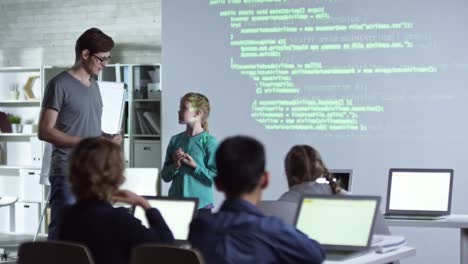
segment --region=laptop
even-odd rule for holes
[[[451,208],[451,203],[453,180],[453,169],[411,169],[393,168],[389,170],[389,175],[385,218],[396,219],[410,219],[433,220],[439,219],[450,214]]]
[[[337,181],[339,186],[348,192],[351,192],[352,184],[352,182],[353,170],[349,169],[331,169],[329,171]]]
[[[352,180],[353,170],[347,169],[329,169],[329,171],[335,179],[335,180],[341,188],[348,192],[351,192]],[[325,178],[321,177],[316,180],[317,183],[328,184],[328,182]]]
[[[327,260],[343,260],[359,256],[368,253],[371,249],[372,236],[376,219],[376,214],[379,207],[380,197],[376,196],[329,195],[305,195],[302,198],[296,214],[295,224],[296,228],[320,243],[326,252]]]
[[[192,220],[194,218],[198,203],[198,198],[175,198],[151,196],[143,196],[153,208],[157,208],[160,212],[166,223],[172,232],[175,239],[178,244],[182,244],[187,242],[189,233],[189,227]],[[134,216],[141,221],[144,226],[149,227],[145,212],[143,208],[139,206],[135,206],[133,209]]]

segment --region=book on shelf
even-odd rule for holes
[[[12,131],[12,127],[10,123],[8,121],[7,114],[3,112],[0,112],[0,132],[3,133],[11,133]]]
[[[136,123],[135,121],[136,127],[135,125],[136,130],[136,134],[144,134],[143,131],[142,125],[142,121],[140,115],[138,114],[138,110],[137,112],[136,110],[135,115]]]
[[[156,134],[156,131],[149,125],[142,112],[140,111],[138,111],[136,112],[137,116],[137,120],[140,128],[141,134]]]
[[[146,119],[150,126],[155,132],[156,134],[160,134],[160,129],[159,122],[160,124],[159,115],[155,112],[149,112],[147,111],[143,113],[143,115]]]

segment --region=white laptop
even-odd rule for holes
[[[145,198],[153,208],[157,208],[160,212],[166,223],[172,232],[176,241],[182,242],[187,241],[189,233],[189,227],[197,208],[198,202],[198,198],[170,198],[166,197],[144,196]],[[147,227],[149,226],[144,209],[138,206],[134,207],[134,216],[137,218]]]
[[[298,229],[320,243],[326,251],[327,260],[342,260],[355,257],[367,253],[370,249],[377,211],[379,207],[380,197],[374,196],[331,195],[308,195],[303,196],[297,212],[295,224]]]
[[[450,214],[451,208],[451,202],[453,179],[453,169],[410,169],[392,168],[389,172],[386,211],[385,217],[397,219],[425,219],[430,220],[437,219]]]

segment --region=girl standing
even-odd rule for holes
[[[186,130],[173,136],[170,141],[167,148],[165,161],[161,173],[162,179],[166,182],[172,182],[169,192],[169,197],[195,197],[199,199],[198,207],[198,215],[203,214],[210,214],[213,207],[213,193],[212,188],[213,182],[213,178],[217,173],[214,159],[217,142],[215,138],[208,132],[208,118],[210,111],[209,101],[207,97],[198,93],[188,93],[181,98],[180,104],[180,108],[178,112],[179,124],[186,124]]]

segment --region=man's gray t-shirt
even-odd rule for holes
[[[90,87],[86,86],[81,82],[65,71],[52,78],[47,85],[43,100],[42,107],[54,109],[58,112],[55,128],[70,136],[89,137],[96,137],[101,135],[101,121],[103,105],[99,88],[97,82],[92,78]],[[71,152],[72,148],[68,147],[59,147],[54,145],[52,153],[49,177],[60,176],[66,176],[67,170],[68,158]]]

